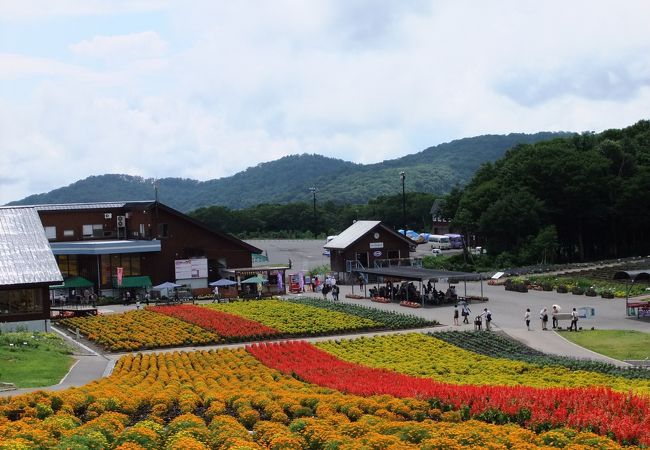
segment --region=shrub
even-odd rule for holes
[[[589,288],[585,291],[585,295],[589,297],[594,297],[598,294],[597,293],[594,288]]]
[[[601,298],[609,299],[613,299],[614,297],[614,293],[610,290],[603,290],[601,293]]]
[[[561,284],[557,286],[557,288],[556,292],[559,293],[568,293],[568,289],[565,285]]]
[[[571,291],[573,295],[582,295],[585,293],[585,289],[579,286],[575,286]]]

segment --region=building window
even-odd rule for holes
[[[103,235],[103,225],[101,224],[84,224],[83,227],[82,234],[83,232],[83,237],[91,237],[95,236],[99,237]]]
[[[74,230],[64,230],[63,232],[63,236],[66,237],[73,237],[74,235]]]
[[[114,254],[112,255],[103,255],[101,258],[101,282],[102,286],[108,285],[111,281],[112,277],[116,276],[116,267],[123,267],[123,276],[137,276],[142,275],[141,270],[141,254]]]
[[[15,290],[0,290],[0,318],[3,315],[36,313],[43,312],[43,289],[17,289]]]
[[[139,224],[139,236],[141,237],[145,237],[145,225],[143,224]]]
[[[159,224],[158,225],[158,233],[159,237],[168,237],[169,234],[168,225],[169,224],[163,223]]]
[[[54,226],[45,226],[44,228],[45,234],[48,240],[55,240],[56,238],[56,227]]]
[[[79,268],[78,259],[77,255],[55,255],[59,268],[61,272],[64,277],[79,276]]]

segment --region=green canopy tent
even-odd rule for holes
[[[153,285],[149,276],[131,276],[122,278],[122,282],[119,286],[117,282],[117,277],[112,277],[112,282],[113,288],[120,289],[134,289],[149,288]]]
[[[74,276],[68,278],[64,280],[63,284],[50,286],[49,289],[53,290],[56,289],[73,289],[93,287],[95,285],[91,281],[79,276]]]

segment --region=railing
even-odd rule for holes
[[[346,260],[346,272],[350,273],[351,272],[361,269],[365,269],[365,267],[357,260]]]
[[[375,268],[401,267],[422,267],[422,258],[394,258],[390,259],[378,259],[374,260],[374,264]]]

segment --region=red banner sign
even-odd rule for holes
[[[117,274],[117,282],[118,286],[120,286],[122,285],[123,275],[123,267],[118,267],[116,268]]]

